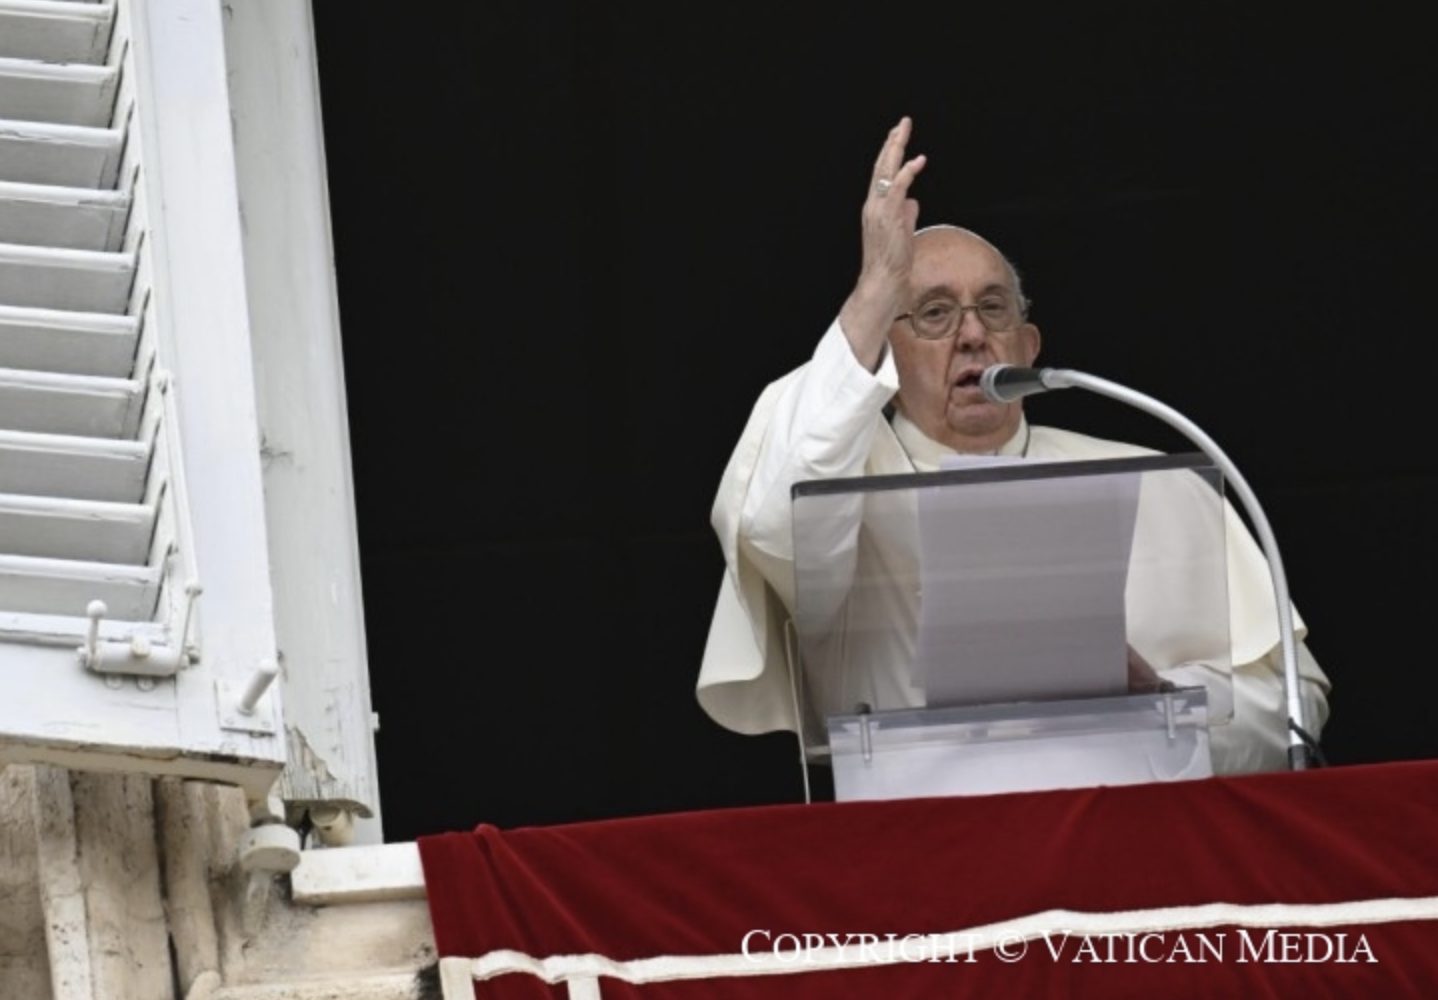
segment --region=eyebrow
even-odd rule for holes
[[[942,294],[957,300],[963,296],[950,285],[944,284],[930,286],[924,290],[916,297],[915,302],[924,302],[938,295]],[[997,292],[1002,292],[1011,297],[1018,297],[1013,289],[999,282],[992,282],[979,290],[976,299]]]

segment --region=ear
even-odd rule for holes
[[[1041,336],[1038,326],[1026,322],[1020,328],[1020,348],[1024,361],[1024,366],[1032,367],[1040,351],[1041,343]]]

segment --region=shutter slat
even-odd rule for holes
[[[116,68],[108,66],[92,66],[70,63],[49,63],[28,59],[0,58],[0,118],[97,127],[109,126],[118,79]]]
[[[132,316],[0,306],[0,365],[7,368],[62,373],[125,377],[133,370],[140,321]]]
[[[133,372],[140,322],[126,313],[136,265],[135,255],[114,252],[122,244],[130,205],[129,193],[114,190],[125,139],[110,123],[118,81],[118,68],[105,64],[115,5],[46,0],[0,0],[0,607],[9,612],[77,617],[94,598],[107,601],[112,616],[143,621],[154,614],[160,572],[146,565],[157,518],[155,505],[145,503],[152,444],[134,440],[142,410],[143,385],[127,377]]]
[[[6,555],[0,554],[0,607],[10,612],[75,616],[84,616],[90,600],[105,600],[110,618],[125,620],[148,620],[153,614],[160,583],[160,571],[157,567],[124,565]]]
[[[133,380],[0,369],[0,429],[90,437],[121,438],[134,436],[141,407],[141,384]]]
[[[0,493],[0,554],[135,565],[146,562],[156,511],[152,505],[73,500],[63,498],[22,496]]]
[[[130,197],[123,192],[0,181],[0,243],[105,251],[117,250],[123,239],[125,220],[129,210]]]
[[[112,5],[89,2],[63,2],[59,0],[0,0],[0,57],[20,57],[54,62],[99,63],[105,60],[114,12]]]
[[[137,502],[144,494],[151,450],[149,445],[142,442],[0,430],[0,492],[118,502]]]
[[[112,128],[98,128],[5,120],[0,115],[0,180],[96,188],[111,188],[115,185],[124,142],[122,130]]]
[[[0,304],[71,311],[119,313],[126,309],[135,266],[132,254],[0,244]]]

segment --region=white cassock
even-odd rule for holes
[[[796,727],[794,705],[784,649],[785,627],[795,608],[791,489],[797,481],[932,471],[953,451],[929,439],[899,414],[890,425],[883,412],[898,388],[897,371],[888,352],[876,373],[859,365],[836,321],[825,334],[810,361],[767,387],[758,400],[722,478],[711,517],[727,563],[697,685],[697,699],[713,720],[734,731],[752,734]],[[1286,768],[1286,718],[1277,620],[1267,560],[1239,518],[1225,504],[1229,614],[1226,656],[1209,657],[1210,665],[1188,664],[1167,672],[1162,666],[1195,658],[1164,655],[1159,607],[1135,607],[1130,589],[1129,638],[1164,675],[1181,683],[1212,682],[1202,672],[1221,671],[1232,686],[1233,721],[1212,729],[1213,764],[1218,774]],[[1048,462],[1153,455],[1149,449],[1025,423],[999,452]],[[1315,737],[1327,719],[1329,681],[1300,640],[1299,663],[1307,721]],[[922,706],[922,692],[893,676],[873,680],[880,693],[870,704],[879,709]],[[851,690],[863,681],[809,678],[813,690]],[[854,705],[835,703],[819,709],[851,712]],[[1306,636],[1306,627],[1295,611],[1296,637]],[[1146,544],[1141,525],[1134,542],[1140,552]],[[908,665],[908,657],[897,653],[890,662]],[[1134,635],[1148,635],[1142,647]]]

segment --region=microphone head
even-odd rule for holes
[[[1047,391],[1048,387],[1042,378],[1047,369],[1038,369],[1007,364],[994,364],[985,369],[980,377],[979,385],[984,394],[990,401],[998,403],[1009,403],[1031,394]]]
[[[979,377],[979,387],[991,403],[1008,403],[1036,393],[1045,393],[1053,387],[1048,384],[1048,376],[1055,368],[1022,368],[1015,364],[990,364]]]
[[[1007,364],[993,364],[984,369],[980,376],[979,385],[986,398],[992,402],[1003,403],[1011,401],[1003,395],[997,383],[1000,375],[1015,366]]]

